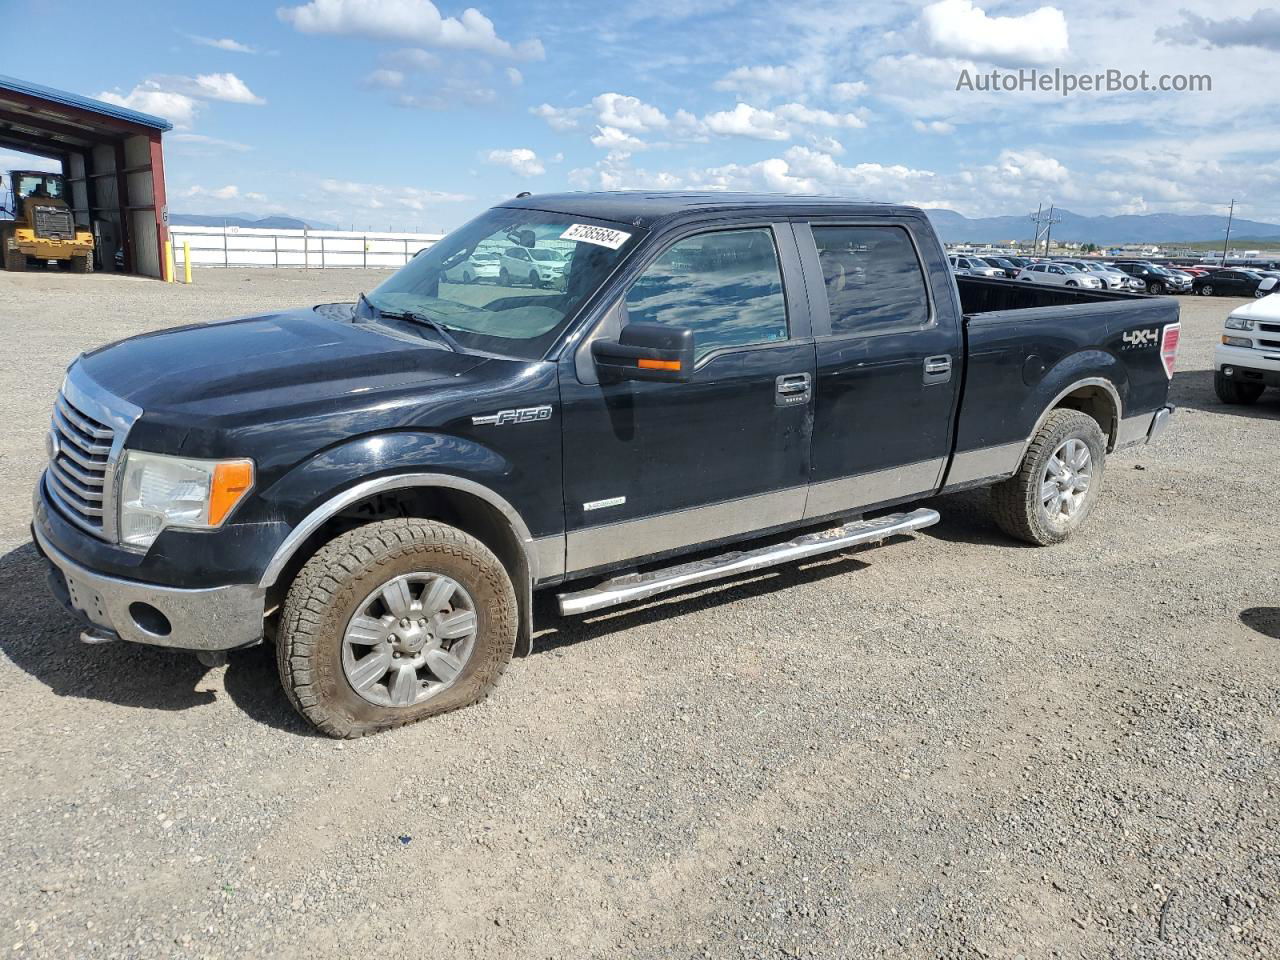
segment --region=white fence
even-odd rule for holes
[[[232,227],[171,226],[169,230],[176,264],[180,269],[184,263],[184,243],[189,248],[192,267],[236,267],[351,268],[394,268],[402,266],[420,250],[440,239],[440,234],[355,232],[331,230],[280,230]]]

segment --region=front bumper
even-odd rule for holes
[[[1232,370],[1230,377],[1241,382],[1260,383],[1270,387],[1280,387],[1280,350],[1237,347],[1219,344],[1215,346],[1214,363],[1215,369],[1225,375],[1227,367]],[[1230,335],[1248,337],[1257,336],[1251,332],[1226,331]]]
[[[198,651],[223,651],[251,645],[263,638],[264,592],[255,585],[232,585],[203,589],[181,589],[106,576],[82,567],[53,547],[34,524],[33,534],[37,547],[50,565],[50,584],[56,596],[71,612],[93,624],[96,639],[118,639],[158,646]]]

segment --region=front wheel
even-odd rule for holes
[[[536,289],[542,286],[538,273],[535,271],[530,271],[528,278],[529,286]]]
[[[498,282],[501,286],[508,287],[511,285],[509,271],[504,267],[499,270]]]
[[[71,257],[70,268],[72,273],[86,274],[91,273],[93,268],[93,263],[91,255],[87,255]]]
[[[1153,295],[1165,295],[1166,289],[1163,283],[1156,281],[1148,284],[1148,292]]]
[[[27,270],[27,257],[15,247],[13,248],[6,246],[3,252],[3,262],[5,271],[20,272]]]
[[[1254,383],[1245,383],[1225,377],[1221,371],[1215,371],[1214,380],[1215,393],[1221,402],[1232,405],[1250,405],[1257,402],[1265,390],[1265,385]]]
[[[411,518],[371,523],[344,534],[320,549],[300,571],[288,594],[281,620],[276,657],[282,684],[293,707],[318,729],[331,737],[355,738],[463,707],[483,699],[497,684],[513,653],[517,623],[515,591],[502,564],[486,546],[461,530],[436,522]]]
[[[1009,535],[1035,545],[1045,546],[1065,541],[1085,522],[1099,493],[1105,464],[1106,440],[1096,420],[1081,411],[1059,409],[1052,412],[1030,443],[1018,473],[992,488],[997,524]]]
[[[1073,280],[1068,280],[1065,285],[1068,287],[1078,287],[1078,283]]]

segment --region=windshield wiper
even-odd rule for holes
[[[461,345],[443,324],[426,314],[410,310],[395,311],[382,309],[373,304],[365,298],[365,302],[369,304],[381,317],[410,321],[427,327],[437,334],[444,343],[454,352],[461,353],[465,352]]]

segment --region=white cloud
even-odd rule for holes
[[[366,86],[382,89],[398,89],[404,86],[405,78],[404,73],[398,70],[383,68],[373,70],[363,79]]]
[[[252,92],[246,84],[236,74],[228,73],[201,74],[193,78],[172,78],[174,85],[184,89],[181,91],[200,98],[243,104],[263,105],[266,101]]]
[[[520,70],[514,67],[508,67],[505,72],[509,83],[513,87],[518,87],[522,85],[524,81],[524,77]]]
[[[790,138],[790,131],[785,122],[773,112],[755,107],[745,103],[739,103],[731,110],[709,114],[703,119],[707,129],[713,133],[728,136],[740,136],[764,140],[785,140]]]
[[[530,113],[541,118],[554,130],[562,132],[576,128],[587,111],[586,107],[557,108],[547,103],[544,103],[536,107],[530,108]]]
[[[591,143],[598,148],[608,150],[615,153],[622,154],[644,149],[647,145],[644,141],[616,127],[606,125],[597,127],[597,134],[591,137]]]
[[[145,81],[126,94],[106,90],[98,94],[97,99],[119,106],[164,118],[172,122],[177,129],[188,128],[194,120],[199,104],[195,99],[184,94],[162,89],[153,81]]]
[[[278,8],[277,15],[303,33],[363,35],[377,39],[408,40],[427,46],[480,52],[496,56],[542,60],[544,52],[541,42],[535,38],[515,46],[497,35],[492,21],[474,8],[468,8],[458,17],[443,17],[431,0],[311,0],[299,6]]]
[[[196,43],[224,51],[251,54],[259,52],[254,48],[230,38],[213,38],[190,34],[189,39]]]
[[[523,176],[538,176],[545,173],[545,166],[539,159],[534,150],[527,148],[492,149],[484,155],[484,159],[489,163],[506,167],[516,174]]]
[[[865,95],[869,89],[868,84],[862,81],[846,81],[833,84],[830,89],[831,96],[836,100],[849,101],[858,99]]]
[[[167,140],[182,143],[188,143],[231,150],[238,152],[248,152],[254,148],[241,142],[222,139],[200,134],[180,132],[168,135]]]
[[[252,192],[241,192],[237,185],[231,184],[218,188],[208,188],[197,185],[182,191],[180,195],[187,198],[206,198],[223,201],[240,200],[245,200],[257,203],[262,203],[266,201],[266,196],[260,193]]]
[[[757,65],[736,67],[714,83],[713,88],[748,95],[768,97],[776,95],[794,95],[805,90],[805,78],[798,69],[792,66]]]
[[[601,124],[623,130],[639,132],[656,128],[666,128],[669,124],[669,120],[661,110],[634,97],[611,92],[601,94],[592,99],[592,103]]]
[[[844,155],[845,151],[845,146],[831,136],[810,135],[809,140],[811,146],[815,149],[834,156]]]
[[[1069,51],[1068,27],[1065,15],[1057,7],[1045,6],[1021,16],[990,16],[970,0],[939,0],[922,10],[920,24],[926,41],[937,53],[1003,64],[1050,64],[1065,61]]]
[[[325,194],[352,199],[364,207],[381,208],[391,207],[421,212],[429,206],[472,200],[469,195],[416,188],[364,183],[327,178],[319,181],[319,188]]]
[[[956,129],[954,125],[948,122],[942,121],[930,121],[914,120],[911,125],[917,132],[929,134],[946,135],[954,133]]]
[[[419,48],[406,48],[387,53],[382,56],[382,61],[392,66],[407,70],[426,72],[434,70],[441,65],[440,57]]]
[[[1019,151],[1003,150],[997,160],[997,167],[1001,176],[1048,184],[1062,184],[1070,181],[1070,175],[1066,167],[1056,159],[1034,150]]]
[[[837,113],[796,103],[787,103],[772,109],[763,109],[744,103],[738,103],[733,110],[712,113],[703,118],[703,123],[709,132],[725,136],[740,136],[756,139],[777,141],[790,139],[798,129],[809,127],[844,128],[853,129],[866,127],[866,121],[856,113]]]

